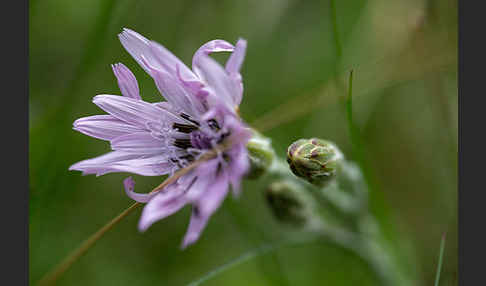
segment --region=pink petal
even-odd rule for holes
[[[205,55],[200,55],[194,64],[194,70],[203,80],[207,84],[209,91],[215,95],[216,102],[210,102],[213,106],[218,104],[218,102],[223,104],[227,106],[230,110],[234,110],[236,106],[234,99],[238,90],[236,90],[233,80],[229,76],[228,74],[220,64],[210,57]],[[209,97],[207,101],[210,101]]]
[[[135,183],[132,177],[127,177],[123,182],[125,190],[127,196],[138,202],[145,203],[149,201],[150,199],[156,195],[156,193],[141,194],[137,193],[134,192],[134,187]]]
[[[194,208],[192,213],[189,226],[184,238],[181,248],[183,249],[197,241],[199,238],[209,219],[209,216],[203,216],[200,214]]]
[[[121,63],[116,64],[112,65],[112,69],[118,81],[118,84],[122,95],[131,98],[141,100],[138,83],[135,77],[131,71],[127,67]]]
[[[128,153],[120,151],[113,151],[97,157],[81,161],[74,164],[68,169],[82,171],[84,175],[91,174],[95,174],[98,176],[114,172],[125,172],[134,173],[146,176],[158,176],[166,174],[169,172],[172,166],[168,161],[165,155],[154,156],[145,158],[138,154]]]
[[[103,140],[111,140],[119,136],[137,132],[143,131],[143,129],[132,125],[118,119],[110,115],[97,115],[77,119],[73,124],[73,129],[78,131],[89,136]]]
[[[197,205],[199,210],[202,215],[209,216],[213,214],[221,204],[226,196],[229,188],[228,182],[229,178],[228,177],[227,170],[221,170],[219,174],[215,178],[204,192],[199,198]]]
[[[145,207],[142,213],[139,223],[138,227],[141,232],[145,231],[155,222],[173,214],[179,210],[187,204],[187,202],[182,196],[183,193],[177,190],[177,186],[172,187],[168,186],[163,192],[159,193],[150,200]]]
[[[230,74],[234,74],[239,73],[245,56],[247,44],[246,40],[242,39],[239,39],[237,43],[233,52],[226,63],[225,67],[226,71]]]
[[[125,135],[114,138],[111,142],[111,146],[113,150],[118,150],[129,153],[144,154],[162,154],[168,151],[168,146],[166,146],[165,142],[159,140],[153,137],[150,133],[146,132],[139,132]]]
[[[232,94],[234,103],[238,105],[241,103],[243,91],[242,77],[240,73],[240,70],[243,63],[246,51],[247,42],[243,39],[239,39],[233,52],[227,62],[225,68],[234,84],[237,91],[236,93]]]
[[[192,64],[194,70],[195,64],[198,60],[199,57],[203,55],[209,55],[210,53],[217,52],[232,52],[234,49],[233,45],[227,42],[227,41],[216,39],[218,40],[213,40],[206,43],[201,46],[195,53],[193,57]]]
[[[144,128],[147,121],[170,121],[170,115],[153,105],[147,102],[123,96],[109,95],[98,95],[93,98],[93,102],[105,111],[117,118],[128,123]]]

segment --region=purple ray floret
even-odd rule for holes
[[[134,193],[134,180],[130,177],[124,180],[126,194],[131,198],[146,205],[139,222],[139,231],[144,231],[155,222],[176,212],[188,204],[192,206],[192,213],[188,229],[181,247],[186,247],[197,240],[212,214],[219,208],[231,186],[234,196],[239,194],[241,180],[249,167],[246,144],[252,133],[236,113],[244,91],[240,71],[245,56],[246,40],[239,39],[235,46],[223,40],[213,40],[200,47],[193,56],[192,70],[164,47],[129,29],[124,29],[119,38],[123,46],[140,65],[153,79],[159,91],[167,101],[151,103],[142,100],[136,78],[128,68],[120,63],[111,65],[122,95],[96,95],[92,101],[108,114],[85,117],[74,121],[73,128],[81,133],[110,142],[112,151],[101,156],[76,163],[69,169],[81,171],[85,174],[101,175],[114,172],[127,172],[147,176],[171,175],[178,170],[187,166],[204,154],[222,143],[231,144],[223,151],[219,151],[217,156],[202,163],[159,192],[147,194]],[[224,67],[208,55],[214,52],[232,52]]]

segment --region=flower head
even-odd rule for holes
[[[287,161],[291,170],[295,175],[304,179],[317,186],[323,186],[332,181],[335,177],[339,166],[343,160],[343,155],[336,145],[329,141],[317,138],[312,138],[310,139],[300,139],[291,144],[288,148],[287,153]]]
[[[143,101],[140,96],[138,84],[134,75],[127,67],[120,63],[112,66],[122,95],[96,95],[92,101],[109,114],[80,118],[74,122],[74,129],[87,135],[110,142],[113,151],[101,156],[79,162],[71,166],[69,170],[78,170],[86,174],[102,175],[113,172],[127,172],[148,176],[171,175],[176,171],[189,165],[209,151],[219,150],[214,158],[205,161],[159,192],[140,194],[134,192],[134,181],[129,177],[124,182],[127,195],[138,202],[146,203],[139,224],[139,230],[144,231],[155,222],[176,212],[188,204],[192,205],[192,214],[189,227],[183,242],[183,247],[195,242],[199,237],[208,220],[225,198],[231,184],[234,195],[239,194],[240,182],[249,167],[246,144],[252,134],[236,113],[241,100],[243,91],[242,78],[239,71],[245,55],[246,41],[241,38],[235,46],[223,40],[213,40],[200,47],[193,56],[192,70],[160,44],[149,40],[132,30],[125,29],[119,36],[123,46],[149,75],[153,78],[158,89],[166,101],[154,103]],[[232,52],[224,68],[209,56],[210,52]],[[222,144],[226,146],[223,150],[216,148]]]

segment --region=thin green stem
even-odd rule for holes
[[[348,128],[348,130],[353,148],[353,152],[359,162],[362,163],[362,153],[360,148],[361,144],[360,139],[359,132],[354,121],[353,114],[353,80],[354,70],[351,70],[349,74],[348,89],[348,94],[346,98],[346,113]]]
[[[240,229],[240,233],[255,246],[260,241],[265,240],[265,235],[263,231],[249,222],[246,215],[241,215],[232,205],[225,209],[227,209],[232,218],[236,223]],[[282,270],[282,266],[276,254],[272,253],[270,257],[275,267],[275,270],[279,279],[277,281],[266,271],[265,266],[262,259],[260,262],[261,267],[259,268],[271,284],[281,285],[283,286],[289,284],[286,277],[284,272]]]
[[[375,218],[369,213],[365,214],[361,213],[357,218],[357,229],[350,230],[339,223],[333,223],[334,219],[319,215],[317,211],[317,221],[323,222],[314,224],[313,231],[317,231],[321,238],[353,253],[362,258],[370,267],[380,281],[383,286],[392,285],[397,286],[412,285],[410,278],[403,272],[393,254],[391,246],[387,242],[383,235]],[[311,188],[312,186],[294,176],[290,171],[283,160],[275,159],[273,164],[269,171],[274,175],[290,179],[299,184],[304,188]],[[338,209],[344,210],[344,205],[343,205],[330,196],[331,189],[325,187],[318,193],[322,199]],[[341,175],[345,176],[350,173],[355,172],[342,172]],[[349,165],[343,165],[343,168],[349,168]]]
[[[306,243],[310,242],[315,240],[315,238],[304,238],[306,239],[292,240],[287,240],[275,243],[271,243],[265,244],[242,255],[220,266],[213,270],[208,272],[201,277],[187,284],[189,286],[195,286],[200,285],[204,282],[216,276],[233,267],[241,264],[247,261],[270,252],[272,252],[284,246],[288,245],[292,245]]]
[[[60,263],[52,270],[49,272],[40,280],[38,285],[51,285],[63,274],[82,256],[95,245],[95,243],[99,240],[119,222],[134,210],[142,204],[137,202],[130,206],[121,213],[111,220],[87,239],[76,249],[72,252]],[[170,184],[174,183],[179,178],[190,171],[195,168],[201,163],[215,157],[218,151],[217,149],[224,150],[228,145],[224,145],[213,150],[207,152],[191,164],[184,168],[179,170],[160,184],[160,185],[154,188],[150,193],[157,192],[163,189]]]
[[[137,202],[126,209],[83,242],[79,247],[68,256],[57,266],[50,272],[45,275],[39,282],[38,284],[43,286],[47,285],[51,285],[63,274],[83,255],[102,237],[120,221],[127,216],[141,204]]]
[[[437,267],[436,276],[434,286],[438,286],[439,284],[441,272],[442,265],[443,261],[443,257],[445,246],[446,237],[446,233],[444,233],[441,240],[440,247],[439,259]]]
[[[349,74],[348,87],[348,94],[346,98],[346,114],[349,134],[352,146],[352,151],[356,161],[360,167],[360,168],[363,173],[365,182],[369,190],[376,190],[376,185],[373,179],[371,168],[368,167],[365,157],[364,145],[361,138],[361,134],[359,129],[357,126],[353,116],[353,86],[354,70],[351,70]]]
[[[330,0],[331,19],[334,37],[335,47],[336,51],[336,55],[337,61],[341,58],[342,54],[342,48],[339,35],[337,21],[336,5],[334,0]]]
[[[196,286],[229,269],[242,263],[276,249],[284,244],[280,244],[275,244],[265,245],[246,253],[235,259],[209,272],[200,278],[188,284],[188,286]]]

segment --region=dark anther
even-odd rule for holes
[[[189,139],[176,139],[174,143],[174,146],[184,149],[186,149],[192,147],[191,140]]]
[[[180,116],[185,119],[193,123],[198,126],[200,126],[199,122],[196,121],[190,118],[190,116],[184,113],[181,113]]]
[[[200,212],[198,208],[199,207],[193,206],[192,211],[193,213],[197,218],[200,214]]]
[[[211,129],[218,131],[220,128],[220,127],[216,120],[214,119],[210,119],[209,121],[208,119],[208,124]]]
[[[191,125],[186,124],[174,123],[172,127],[174,129],[180,132],[185,133],[191,133],[193,131],[197,130],[198,128],[197,126]]]
[[[194,156],[190,154],[186,154],[188,155],[180,156],[179,159],[184,159],[188,161],[189,162],[193,162],[195,158],[194,157]]]
[[[171,157],[170,161],[176,164],[179,168],[183,168],[183,167],[178,159],[172,158]]]
[[[223,153],[222,156],[223,160],[227,162],[231,161],[230,160],[230,157],[225,153]]]
[[[217,143],[220,144],[224,139],[230,135],[230,132],[226,132],[225,134],[224,132],[218,140]]]
[[[220,161],[217,166],[216,173],[216,175],[219,175],[222,170],[222,165]]]

